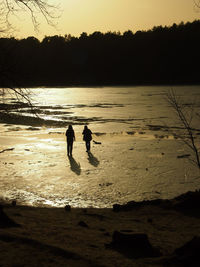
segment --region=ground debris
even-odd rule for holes
[[[6,152],[7,151],[11,151],[15,149],[13,148],[6,148],[8,149],[4,149],[0,151],[0,153]]]
[[[176,157],[178,158],[187,158],[192,155],[188,154],[183,154],[185,155],[180,155]]]
[[[114,231],[112,238],[112,242],[105,247],[110,248],[115,250],[129,258],[133,258],[137,259],[138,258],[155,257],[159,257],[162,255],[159,250],[153,247],[149,241],[148,237],[147,235],[142,233],[134,234],[126,234],[116,231]]]

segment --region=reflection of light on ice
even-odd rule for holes
[[[21,145],[20,143],[15,145],[15,151],[20,152],[24,154],[26,153],[27,155],[33,152],[40,151],[38,152],[45,150],[56,150],[54,151],[62,150],[63,143],[62,145],[61,143],[63,142],[55,140],[50,138],[48,139],[39,139],[35,137],[33,138],[28,138],[28,141],[30,141],[26,144],[22,143]]]
[[[44,203],[44,205],[51,206],[56,206],[54,201],[49,200],[45,200]]]
[[[58,141],[56,141],[52,139],[40,139],[39,142],[38,141],[35,145],[36,148],[41,149],[45,149],[58,150],[58,149],[60,150],[61,148],[59,144],[61,143]]]
[[[1,196],[3,199],[8,200],[17,200],[18,203],[21,204],[29,205],[34,206],[45,206],[62,207],[70,203],[70,199],[56,199],[56,197],[52,200],[46,199],[46,198],[32,192],[30,192],[23,190],[11,190],[13,191],[8,191]],[[18,201],[19,199],[19,203]]]
[[[1,170],[0,181],[0,195],[24,203],[37,206],[64,206],[69,204],[75,207],[111,207],[115,203],[121,204],[131,200],[137,201],[157,198],[158,194],[163,198],[171,198],[183,192],[199,188],[199,175],[186,159],[177,159],[177,152],[184,153],[183,146],[177,142],[169,129],[164,129],[162,125],[174,126],[174,115],[165,104],[163,97],[163,87],[112,87],[108,88],[68,88],[34,89],[35,96],[34,106],[40,111],[39,118],[48,120],[48,124],[38,120],[36,124],[32,123],[31,113],[25,108],[21,109],[21,115],[30,117],[30,121],[25,118],[29,125],[17,125],[21,121],[16,121],[16,125],[0,125],[0,142],[1,150],[9,148],[15,149],[0,153]],[[85,150],[85,145],[82,139],[83,123],[89,123],[93,134],[93,139],[102,145],[91,142],[93,157],[89,157]],[[68,123],[72,123],[75,131],[76,139],[73,151],[73,160],[68,160],[65,133]],[[176,88],[184,96],[187,104],[192,95],[199,96],[199,86],[192,89],[184,87]],[[60,119],[63,123],[56,123]],[[32,127],[31,123],[38,126]]]

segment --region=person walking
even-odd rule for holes
[[[86,126],[85,125],[83,132],[82,131],[83,136],[83,140],[85,141],[86,148],[86,152],[90,152],[90,142],[92,139],[92,133],[90,129]]]
[[[67,154],[68,156],[72,156],[73,144],[73,143],[75,140],[75,135],[72,125],[69,125],[67,130],[66,131],[67,150]]]

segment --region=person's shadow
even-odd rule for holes
[[[80,175],[81,173],[81,168],[80,163],[77,163],[75,159],[71,156],[68,156],[70,164],[70,167],[73,172],[77,174],[75,175]]]
[[[89,163],[95,167],[97,167],[100,163],[98,159],[90,152],[88,152],[88,159]]]

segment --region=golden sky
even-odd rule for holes
[[[200,10],[198,11],[195,7],[194,0],[51,0],[52,3],[56,4],[60,4],[59,15],[60,13],[60,18],[56,19],[56,28],[51,27],[42,19],[40,20],[41,24],[39,33],[34,31],[30,16],[26,15],[22,13],[18,14],[18,18],[15,18],[15,24],[18,30],[14,35],[16,37],[22,38],[30,36],[34,36],[39,39],[41,39],[45,36],[52,35],[61,35],[70,34],[74,36],[78,36],[83,32],[91,33],[95,31],[107,32],[108,31],[118,31],[123,32],[130,29],[134,32],[138,30],[144,30],[151,29],[153,26],[164,25],[170,26],[174,23],[192,21],[196,19],[200,19]]]

